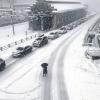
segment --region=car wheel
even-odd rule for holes
[[[20,57],[24,57],[26,55],[22,54],[21,53]]]
[[[85,52],[85,56],[88,60],[90,57],[90,56],[87,52],[86,50]]]
[[[92,56],[91,59],[94,60],[95,60],[95,57]]]
[[[0,66],[0,71],[2,71],[6,68],[3,66],[1,68]]]
[[[44,46],[43,45],[42,42],[39,46],[40,47]]]

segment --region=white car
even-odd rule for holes
[[[59,37],[59,36],[58,32],[52,32],[48,34],[48,39],[55,39]]]
[[[99,59],[100,57],[100,48],[98,47],[90,47],[85,51],[85,55],[87,58],[91,58],[92,60]]]
[[[63,34],[68,32],[66,26],[63,26],[59,29],[61,30]]]

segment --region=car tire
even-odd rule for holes
[[[86,50],[85,52],[85,56],[88,60],[90,57],[90,56],[87,52]]]
[[[0,71],[2,71],[6,68],[4,66],[2,67],[0,67]]]
[[[43,45],[42,42],[39,46],[40,47],[44,46]]]
[[[22,54],[21,53],[20,57],[24,57],[26,55]]]
[[[92,56],[91,59],[94,60],[95,60],[95,57]]]

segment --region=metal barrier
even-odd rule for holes
[[[0,47],[0,51],[3,51],[8,49],[16,45],[18,45],[32,39],[36,37],[37,35],[35,33],[35,35],[27,37],[28,38],[24,38],[14,42],[8,44],[4,46]]]

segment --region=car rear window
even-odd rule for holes
[[[17,50],[23,50],[23,47],[18,47]]]
[[[49,33],[52,34],[56,34],[54,33]]]
[[[43,38],[38,38],[35,40],[41,40]]]

